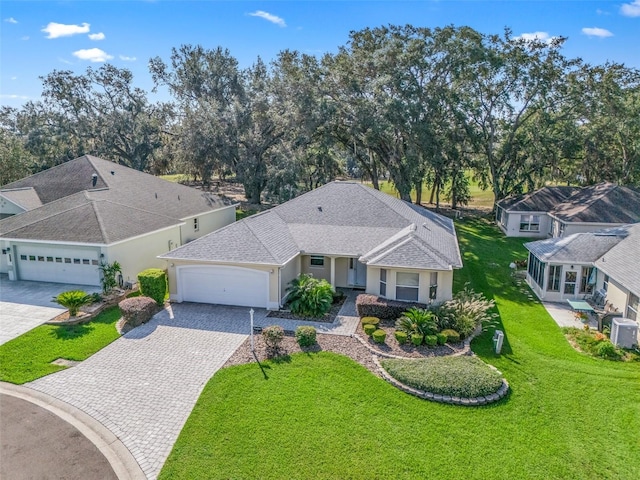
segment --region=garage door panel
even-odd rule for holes
[[[267,303],[268,289],[268,274],[264,271],[235,267],[211,266],[213,267],[187,267],[178,269],[178,282],[182,300],[201,303],[258,307],[265,308]]]
[[[98,255],[98,251],[79,250],[57,247],[22,246],[17,248],[17,256],[16,261],[20,280],[41,281],[95,286],[100,285],[100,277]]]

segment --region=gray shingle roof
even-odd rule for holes
[[[614,246],[621,241],[622,237],[615,235],[597,235],[592,232],[587,233],[578,233],[560,238],[552,238],[523,244],[527,249],[544,262],[565,262],[590,263],[595,261]]]
[[[595,262],[595,266],[606,274],[620,283],[636,295],[640,297],[640,223],[618,228],[626,230],[627,235],[600,258]]]
[[[355,182],[332,182],[289,201],[259,215],[249,217],[176,249],[161,257],[169,259],[182,259],[237,263],[255,263],[281,265],[297,253],[349,256],[362,256],[412,224],[416,226],[412,234],[414,244],[423,246],[416,250],[407,246],[393,254],[406,267],[422,268],[427,254],[438,256],[440,268],[460,268],[462,264],[453,222],[447,218]]]
[[[87,155],[7,185],[0,190],[4,194],[15,195],[16,190],[35,192],[43,205],[20,214],[0,220],[0,237],[53,241],[69,241],[99,243],[108,243],[139,235],[172,225],[179,225],[183,219],[227,206],[221,198],[108,161]],[[95,188],[92,184],[93,174],[97,175]],[[95,214],[100,222],[92,221]],[[74,208],[75,214],[68,213]]]
[[[510,211],[537,212],[547,212],[554,208],[565,201],[572,195],[580,190],[580,187],[562,186],[547,186],[535,191],[521,195],[506,198],[496,203],[498,206]]]
[[[34,188],[30,187],[25,187],[23,188],[18,188],[10,190],[1,190],[0,194],[15,204],[26,210],[30,210],[43,205]]]
[[[566,201],[550,211],[550,214],[566,222],[574,222],[626,224],[640,221],[640,192],[631,188],[609,183],[601,183],[596,185],[585,187],[571,196]]]

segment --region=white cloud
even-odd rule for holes
[[[30,97],[22,95],[10,94],[0,94],[0,98],[13,99],[17,99],[26,100],[30,98]]]
[[[136,57],[131,57],[123,55],[119,55],[119,58],[124,61],[132,61],[130,62],[136,61]]]
[[[17,24],[18,22],[15,18],[11,17],[7,18],[4,21],[8,23]]]
[[[30,37],[28,36],[24,36],[20,38],[22,39],[20,40],[26,41],[30,39]]]
[[[113,59],[113,56],[108,54],[102,50],[97,48],[90,49],[83,49],[73,52],[74,56],[82,60],[87,60],[93,62],[104,62],[108,60]]]
[[[630,3],[622,5],[620,9],[620,13],[625,16],[632,17],[640,17],[640,0],[635,0]]]
[[[551,37],[550,36],[547,32],[537,31],[539,32],[525,33],[524,33],[519,36],[515,37],[515,39],[522,39],[527,41],[531,41],[538,40],[544,42],[545,42],[549,41]]]
[[[70,65],[73,65],[73,62],[70,61],[60,57],[58,57],[58,61],[60,61],[62,63]]]
[[[605,38],[614,36],[613,35],[613,33],[608,30],[602,28],[596,27],[584,27],[586,28],[582,28],[582,33],[588,36],[593,37]]]
[[[262,18],[281,27],[286,27],[285,20],[282,18],[264,11],[258,10],[248,15]]]
[[[610,15],[610,12],[599,9],[597,9],[596,12],[599,15],[603,15],[607,16]]]
[[[100,33],[90,34],[88,36],[89,39],[93,41],[97,41],[104,40],[105,38],[105,34],[101,32]]]
[[[17,80],[18,77],[17,76],[13,76],[12,75],[11,80]]]
[[[52,22],[50,22],[42,31],[49,34],[46,38],[51,39],[79,34],[89,33],[90,29],[90,24],[86,23],[86,22],[81,25],[69,25]]]

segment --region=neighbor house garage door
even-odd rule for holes
[[[269,274],[264,271],[238,267],[218,266],[206,266],[188,267],[177,268],[177,280],[180,295],[183,301],[228,305],[259,307],[266,308],[268,297],[268,284]]]
[[[17,263],[19,280],[41,281],[95,286],[100,285],[100,276],[98,256],[97,251],[59,247],[35,246],[19,246],[17,250]]]

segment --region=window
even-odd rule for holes
[[[49,262],[53,262],[53,257],[46,257],[46,261]]]
[[[593,285],[595,284],[595,271],[594,267],[582,267],[581,272],[580,293],[585,294],[592,293],[593,289]]]
[[[400,272],[396,272],[396,300],[414,301],[418,301],[419,279],[419,273]]]
[[[550,265],[549,268],[547,291],[554,292],[560,292],[560,278],[562,269],[562,265]]]
[[[44,262],[45,261],[45,257],[43,256],[38,256],[38,261]]]
[[[56,257],[55,260],[56,263],[62,263],[62,258],[60,257]]]
[[[574,295],[575,291],[577,276],[577,271],[565,271],[565,275],[564,294]]]
[[[81,264],[81,260],[76,258],[74,258],[73,261],[74,264]]]
[[[386,293],[387,281],[387,270],[385,269],[381,269],[380,272],[380,291],[379,295],[385,297],[386,297],[387,291]]]
[[[29,260],[32,261],[36,261],[36,257],[33,255],[29,255]]]
[[[23,260],[27,261],[25,260],[27,260],[27,256],[25,255],[20,255],[20,259]]]
[[[630,292],[629,299],[629,304],[628,302],[626,317],[632,320],[637,320],[638,316],[639,302],[639,297],[631,293]]]
[[[540,225],[540,215],[521,215],[520,226],[520,231],[530,231],[535,232],[539,231]]]
[[[540,287],[542,288],[544,275],[545,263],[541,262],[537,257],[530,253],[528,263],[528,273],[533,281]]]
[[[609,277],[608,275],[604,275],[603,286],[604,287],[602,287],[605,292],[609,291],[608,290]]]
[[[429,298],[431,301],[435,300],[437,296],[437,285],[438,273],[436,272],[431,272],[430,277]]]
[[[199,225],[198,218],[194,218],[193,221],[194,231],[198,231],[199,229]]]
[[[324,266],[324,256],[310,256],[310,266],[312,267],[316,267],[323,268]]]
[[[565,230],[566,225],[564,223],[560,223],[559,226],[559,232],[558,237],[563,237]]]
[[[91,262],[92,265],[97,266],[99,265],[98,260],[94,259],[92,259]]]
[[[69,264],[72,263],[70,258],[65,258],[64,261],[65,264]]]

